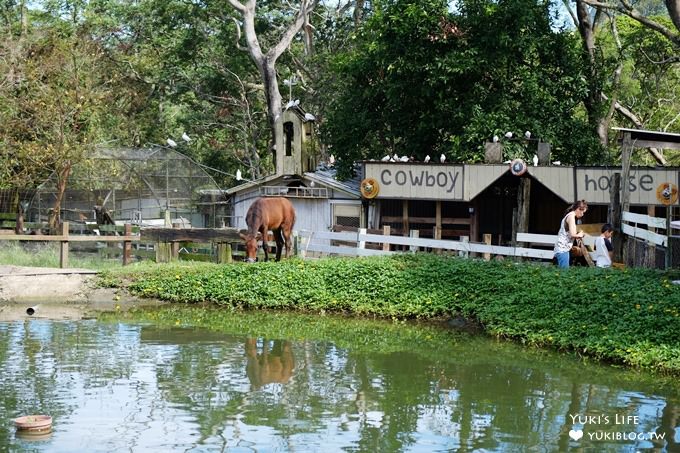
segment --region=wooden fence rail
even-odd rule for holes
[[[132,234],[132,226],[129,224],[124,225],[124,233],[120,236],[75,235],[69,235],[69,222],[63,222],[61,226],[61,235],[53,235],[33,234],[29,235],[5,234],[0,235],[0,240],[58,242],[60,245],[60,267],[64,268],[68,267],[69,255],[69,243],[74,242],[117,242],[123,244],[123,265],[127,265],[130,261],[131,242],[136,242],[140,240],[140,236]]]
[[[300,231],[300,253],[304,256],[309,252],[355,256],[389,255],[397,252],[380,249],[366,248],[367,243],[398,245],[407,246],[409,250],[416,251],[422,248],[457,251],[465,255],[472,253],[480,253],[488,255],[500,255],[539,259],[552,259],[553,255],[552,250],[546,250],[506,246],[498,246],[482,243],[476,243],[465,241],[440,240],[414,237],[394,236],[374,234],[367,234],[365,229],[359,229],[357,233],[349,232],[340,232],[342,233]],[[332,241],[356,243],[356,247],[331,245]]]

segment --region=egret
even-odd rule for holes
[[[409,161],[409,157],[405,155],[403,156],[399,159],[402,162],[407,162]]]
[[[328,162],[331,166],[332,165],[335,163],[335,158],[333,154],[332,153],[329,157]]]
[[[237,169],[236,175],[236,179],[237,181],[241,181],[242,179],[242,174],[240,169]]]
[[[513,133],[509,131],[507,132],[506,132],[504,136],[509,139],[513,137]]]
[[[533,165],[536,166],[538,165],[539,159],[537,155],[535,154],[533,157]]]
[[[531,138],[531,132],[527,130],[526,132],[525,130],[524,136],[527,140]]]
[[[424,162],[426,162],[426,163],[430,161],[430,159],[431,159],[429,155],[426,155],[425,159],[424,157]]]
[[[305,113],[305,117],[304,115],[305,120],[310,121],[314,121],[316,119],[314,115],[310,113]]]
[[[554,161],[553,164],[554,165],[558,166],[562,164],[561,163],[560,161]]]
[[[182,139],[186,142],[188,143],[191,142],[191,138],[185,133],[187,132],[183,132],[182,135]]]
[[[291,100],[291,101],[288,102],[284,107],[284,109],[288,109],[294,106],[295,106],[295,102]]]
[[[173,148],[177,147],[177,143],[173,140],[169,138],[166,141],[169,146]]]
[[[399,161],[399,156],[395,153],[392,157],[393,161]]]
[[[446,158],[447,157],[443,154],[441,154],[440,157],[440,162],[443,163],[445,162]]]
[[[382,162],[386,162],[390,160],[390,156],[388,155],[384,156],[381,160]]]
[[[494,135],[492,141],[494,142],[492,143],[496,143],[500,140],[499,139],[498,135]]]

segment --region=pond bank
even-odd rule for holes
[[[102,288],[97,285],[97,271],[85,269],[68,269],[33,267],[0,265],[0,321],[14,321],[29,317],[55,319],[81,319],[102,311],[111,311],[117,308],[122,310],[143,305],[158,305],[157,301],[135,297],[115,288]],[[26,314],[27,309],[37,305],[41,306],[31,315]]]

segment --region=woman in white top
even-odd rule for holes
[[[611,242],[611,238],[613,234],[613,228],[611,224],[605,223],[601,229],[601,234],[595,241],[595,253],[596,265],[597,267],[606,268],[611,267],[612,263],[612,258],[613,248]]]
[[[570,251],[574,240],[584,238],[584,232],[578,232],[576,228],[576,219],[580,219],[584,215],[587,210],[587,204],[585,200],[580,200],[573,203],[567,211],[560,224],[557,241],[554,247],[554,252],[557,262],[559,268],[569,268]]]

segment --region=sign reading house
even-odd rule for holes
[[[365,176],[377,179],[380,188],[377,198],[465,201],[472,200],[501,176],[510,170],[509,165],[470,165],[406,163],[365,162]],[[610,203],[609,191],[613,181],[614,173],[621,171],[614,167],[605,167],[529,166],[525,176],[530,175],[566,202],[570,203],[578,199],[586,199],[589,203],[602,204]],[[662,168],[632,167],[628,183],[631,203],[641,205],[662,205],[657,198],[658,185],[671,183],[679,186],[680,168]]]

